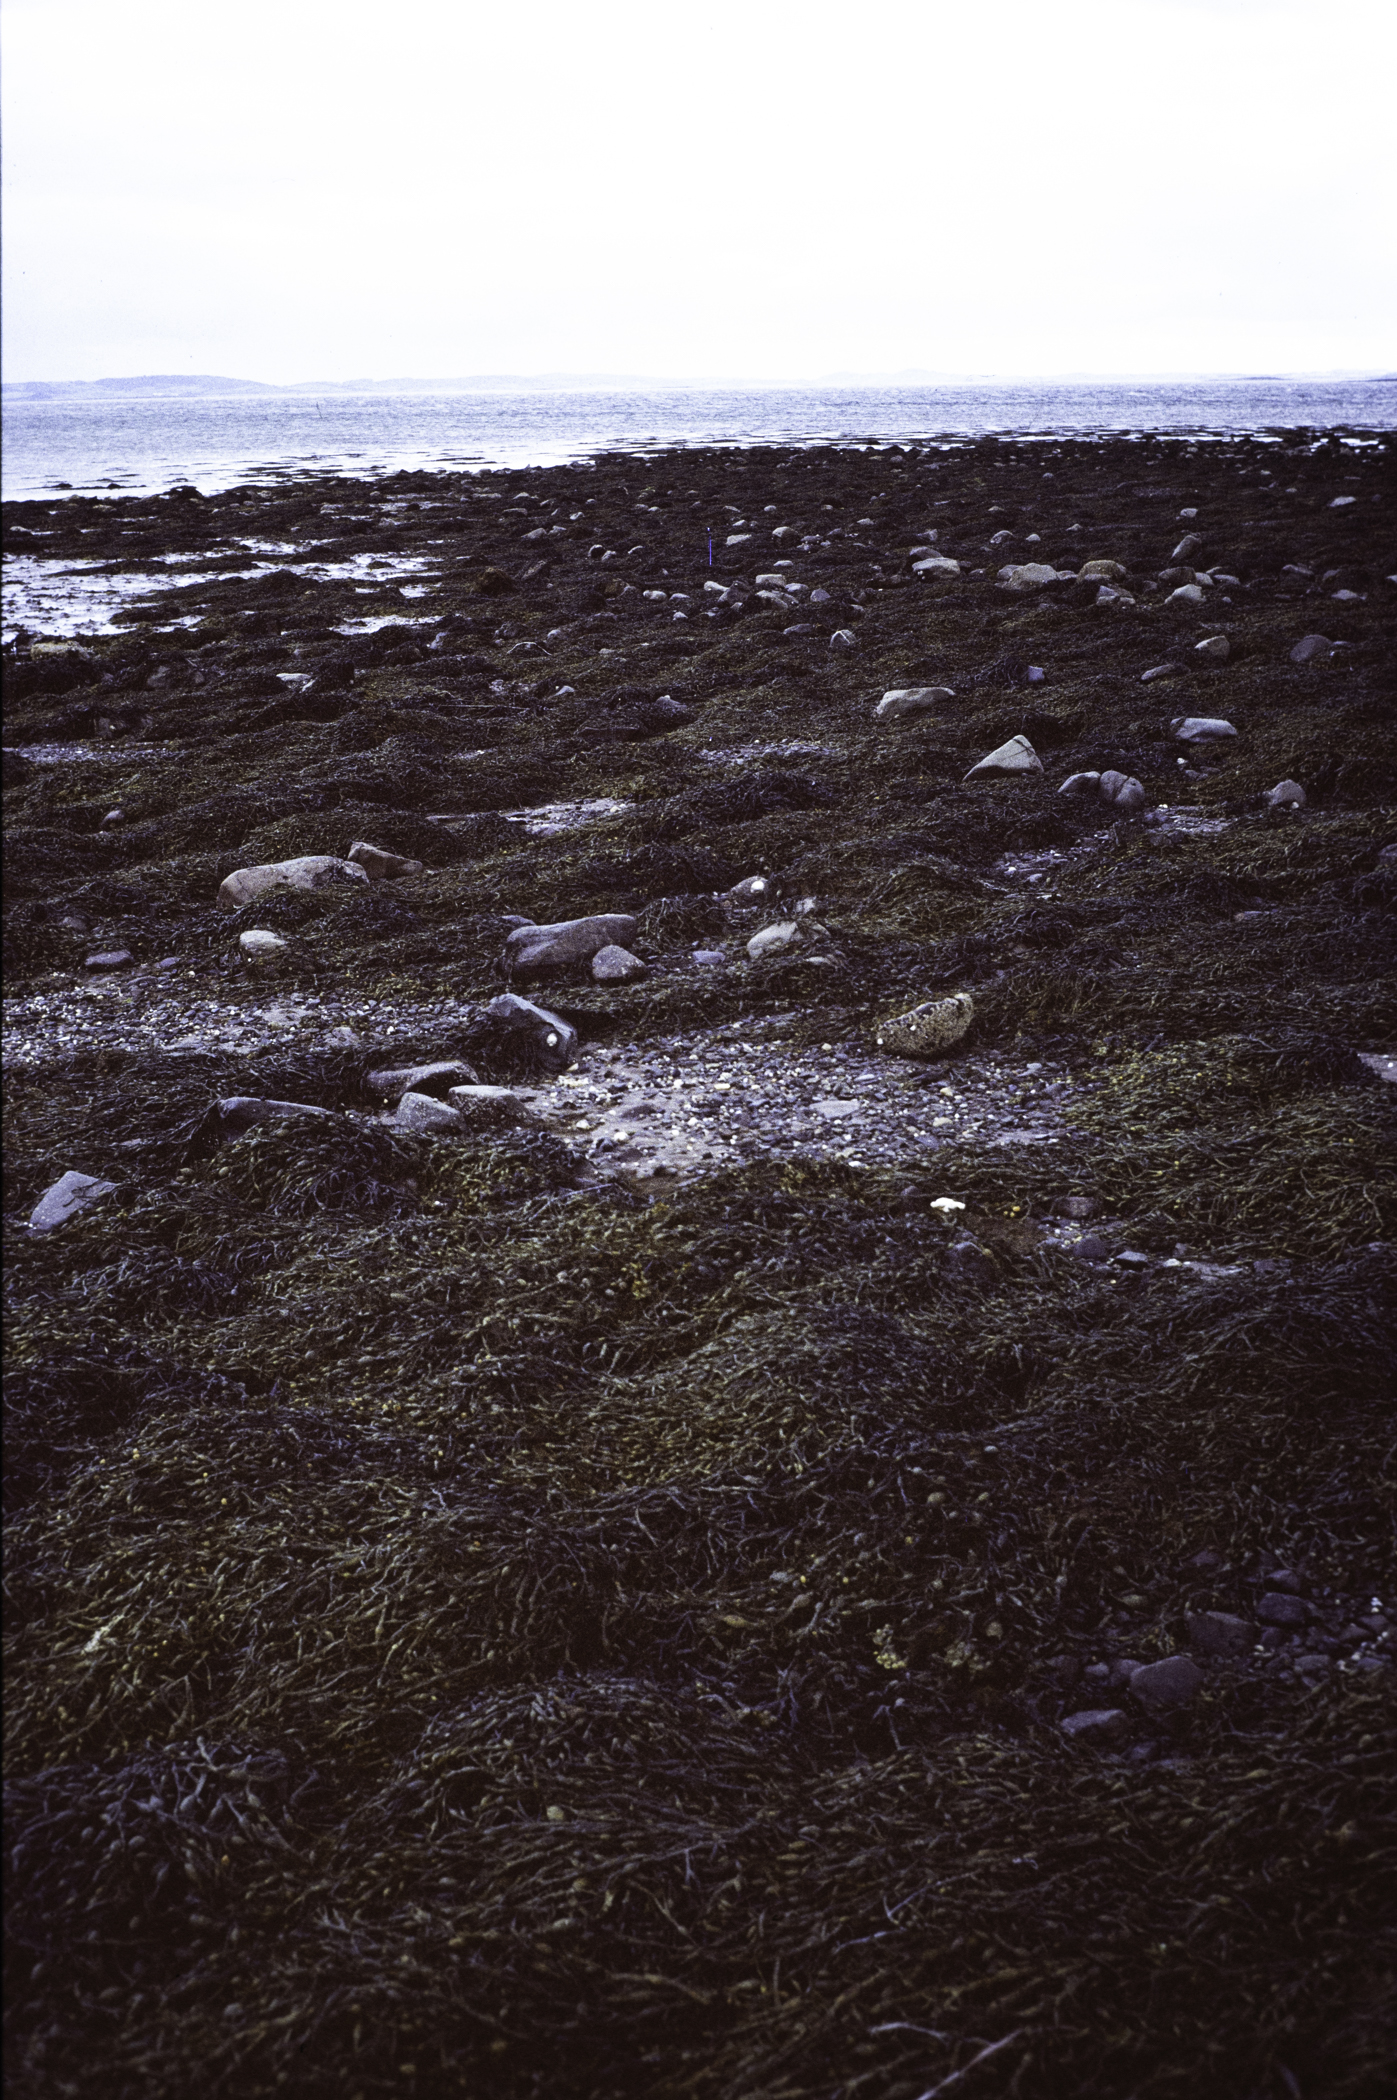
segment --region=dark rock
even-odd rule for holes
[[[1105,1242],[1096,1234],[1085,1234],[1076,1242],[1073,1251],[1077,1258],[1084,1261],[1097,1263],[1106,1261],[1109,1257],[1109,1250]]]
[[[516,928],[507,938],[503,958],[504,968],[510,977],[542,974],[581,962],[589,962],[602,949],[612,945],[623,945],[636,935],[636,919],[629,914],[607,913],[545,925],[527,925]]]
[[[1122,1741],[1129,1731],[1130,1723],[1126,1713],[1119,1709],[1086,1709],[1065,1717],[1060,1724],[1061,1732],[1072,1741],[1095,1745],[1112,1746]]]
[[[1176,1708],[1189,1704],[1196,1697],[1204,1682],[1203,1673],[1191,1659],[1181,1654],[1133,1670],[1129,1678],[1131,1695],[1148,1707],[1158,1709]]]
[[[131,952],[125,949],[90,954],[85,959],[85,967],[92,970],[109,971],[124,969],[132,966],[134,959]]]
[[[1255,1643],[1255,1629],[1250,1621],[1228,1613],[1204,1611],[1188,1614],[1186,1624],[1190,1644],[1196,1654],[1211,1658],[1231,1657],[1244,1653]]]
[[[1303,1628],[1310,1616],[1310,1608],[1304,1600],[1284,1592],[1269,1592],[1261,1597],[1257,1610],[1257,1617],[1265,1625],[1278,1628]]]

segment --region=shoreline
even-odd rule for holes
[[[1397,759],[1389,731],[1397,562],[1391,445],[1287,434],[1196,443],[1168,437],[683,449],[542,468],[6,504],[6,547],[40,577],[79,561],[114,609],[86,625],[52,593],[5,651],[11,1773],[16,2056],[27,2089],[131,2100],[200,2083],[227,2097],[632,2091],[826,2100],[837,2085],[904,2100],[998,2047],[1024,2091],[1167,2100],[1182,2075],[1237,2093],[1370,2091],[1385,2068],[1377,1849],[1397,1614],[1379,1489],[1392,1344]],[[219,898],[238,870],[355,850],[337,880]],[[606,972],[548,930],[595,919],[626,959]],[[94,1178],[55,1230],[28,1219],[63,1173]],[[544,1020],[490,1013],[509,988]]]

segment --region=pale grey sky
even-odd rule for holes
[[[1018,373],[1390,369],[1397,359],[1391,99],[1397,68],[1397,8],[1388,0],[884,0],[835,9],[781,0],[566,0],[232,0],[4,0],[5,375],[20,379],[205,371],[266,379],[593,370],[801,379],[836,369]]]

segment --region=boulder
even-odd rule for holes
[[[1174,719],[1170,725],[1171,734],[1178,740],[1192,743],[1234,737],[1238,734],[1233,724],[1221,718],[1186,717]]]
[[[457,1086],[477,1083],[478,1075],[470,1064],[462,1060],[443,1060],[399,1068],[384,1068],[367,1073],[364,1083],[367,1089],[380,1097],[394,1099],[411,1092],[441,1097]]]
[[[1099,580],[1107,583],[1125,578],[1128,573],[1126,565],[1112,559],[1099,558],[1090,560],[1083,564],[1078,573],[1080,580]]]
[[[877,1024],[875,1038],[876,1045],[888,1054],[915,1057],[932,1057],[964,1037],[974,1014],[974,1003],[969,993],[961,992],[942,999],[927,1002]]]
[[[513,1064],[522,1064],[555,1073],[566,1068],[576,1059],[577,1031],[557,1014],[509,991],[490,1000],[483,1013],[485,1041]]]
[[[992,751],[969,770],[965,779],[994,774],[1041,773],[1043,769],[1041,761],[1027,737],[1020,733]]]
[[[1303,808],[1307,800],[1305,791],[1299,783],[1288,778],[1283,780],[1266,793],[1265,800],[1267,808]]]
[[[1146,807],[1147,795],[1143,785],[1135,778],[1114,770],[1108,770],[1101,773],[1098,790],[1102,799],[1124,814]]]
[[[798,939],[800,930],[796,921],[787,921],[773,924],[759,930],[746,944],[749,957],[754,960],[759,960],[782,951]]]
[[[1245,1653],[1255,1642],[1255,1629],[1249,1621],[1229,1613],[1202,1611],[1186,1615],[1186,1625],[1190,1644],[1196,1654],[1209,1658],[1227,1658]]]
[[[1096,796],[1099,790],[1102,776],[1099,772],[1087,770],[1071,774],[1063,781],[1058,791],[1061,794]]]
[[[1226,662],[1230,657],[1231,650],[1229,638],[1220,635],[1205,638],[1194,645],[1195,654],[1211,662]]]
[[[895,689],[886,691],[874,709],[875,720],[896,720],[912,714],[936,709],[941,703],[955,698],[953,690],[945,687],[921,687],[906,689]]]
[[[422,872],[425,865],[421,862],[391,853],[377,847],[366,841],[358,840],[351,844],[346,858],[351,862],[361,866],[372,881],[388,880]]]
[[[1290,651],[1290,660],[1298,666],[1316,662],[1328,662],[1336,645],[1325,637],[1311,634],[1302,638]]]
[[[223,1130],[234,1134],[259,1126],[283,1120],[296,1119],[336,1124],[341,1120],[337,1112],[317,1106],[274,1099],[234,1096],[221,1098],[216,1102],[214,1112],[218,1124]]]
[[[457,1109],[432,1095],[411,1091],[404,1093],[397,1106],[394,1121],[400,1127],[419,1132],[458,1131],[464,1127],[462,1117]]]
[[[601,948],[592,958],[591,968],[593,979],[600,983],[627,983],[643,977],[647,974],[647,965],[633,953],[622,946],[613,943]]]
[[[1204,1683],[1203,1673],[1191,1659],[1182,1655],[1176,1655],[1135,1669],[1128,1678],[1131,1695],[1147,1708],[1157,1710],[1182,1707],[1192,1702]]]
[[[252,960],[269,960],[290,948],[286,939],[271,929],[247,929],[239,935],[239,947]]]
[[[226,909],[235,910],[268,892],[281,887],[310,891],[354,882],[367,884],[370,878],[364,868],[345,859],[327,855],[312,855],[237,870],[222,881],[216,899]]]
[[[29,1224],[31,1231],[42,1233],[54,1230],[113,1192],[117,1185],[70,1169],[45,1190],[30,1215]]]
[[[1205,599],[1204,589],[1196,583],[1185,583],[1172,590],[1164,601],[1166,605],[1176,606],[1183,611],[1203,604]]]
[[[939,553],[927,552],[915,556],[912,563],[914,573],[930,577],[941,576],[960,576],[961,566],[958,561]]]
[[[542,925],[527,925],[516,928],[506,939],[503,960],[507,975],[528,976],[591,961],[601,949],[634,938],[637,922],[631,914],[609,913]]]

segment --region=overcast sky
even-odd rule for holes
[[[1384,0],[883,0],[825,9],[788,0],[283,0],[4,0],[5,375],[16,380],[199,371],[273,380],[564,370],[803,379],[836,370],[1057,373],[1390,369],[1397,362],[1392,99],[1397,70],[1397,6]]]

